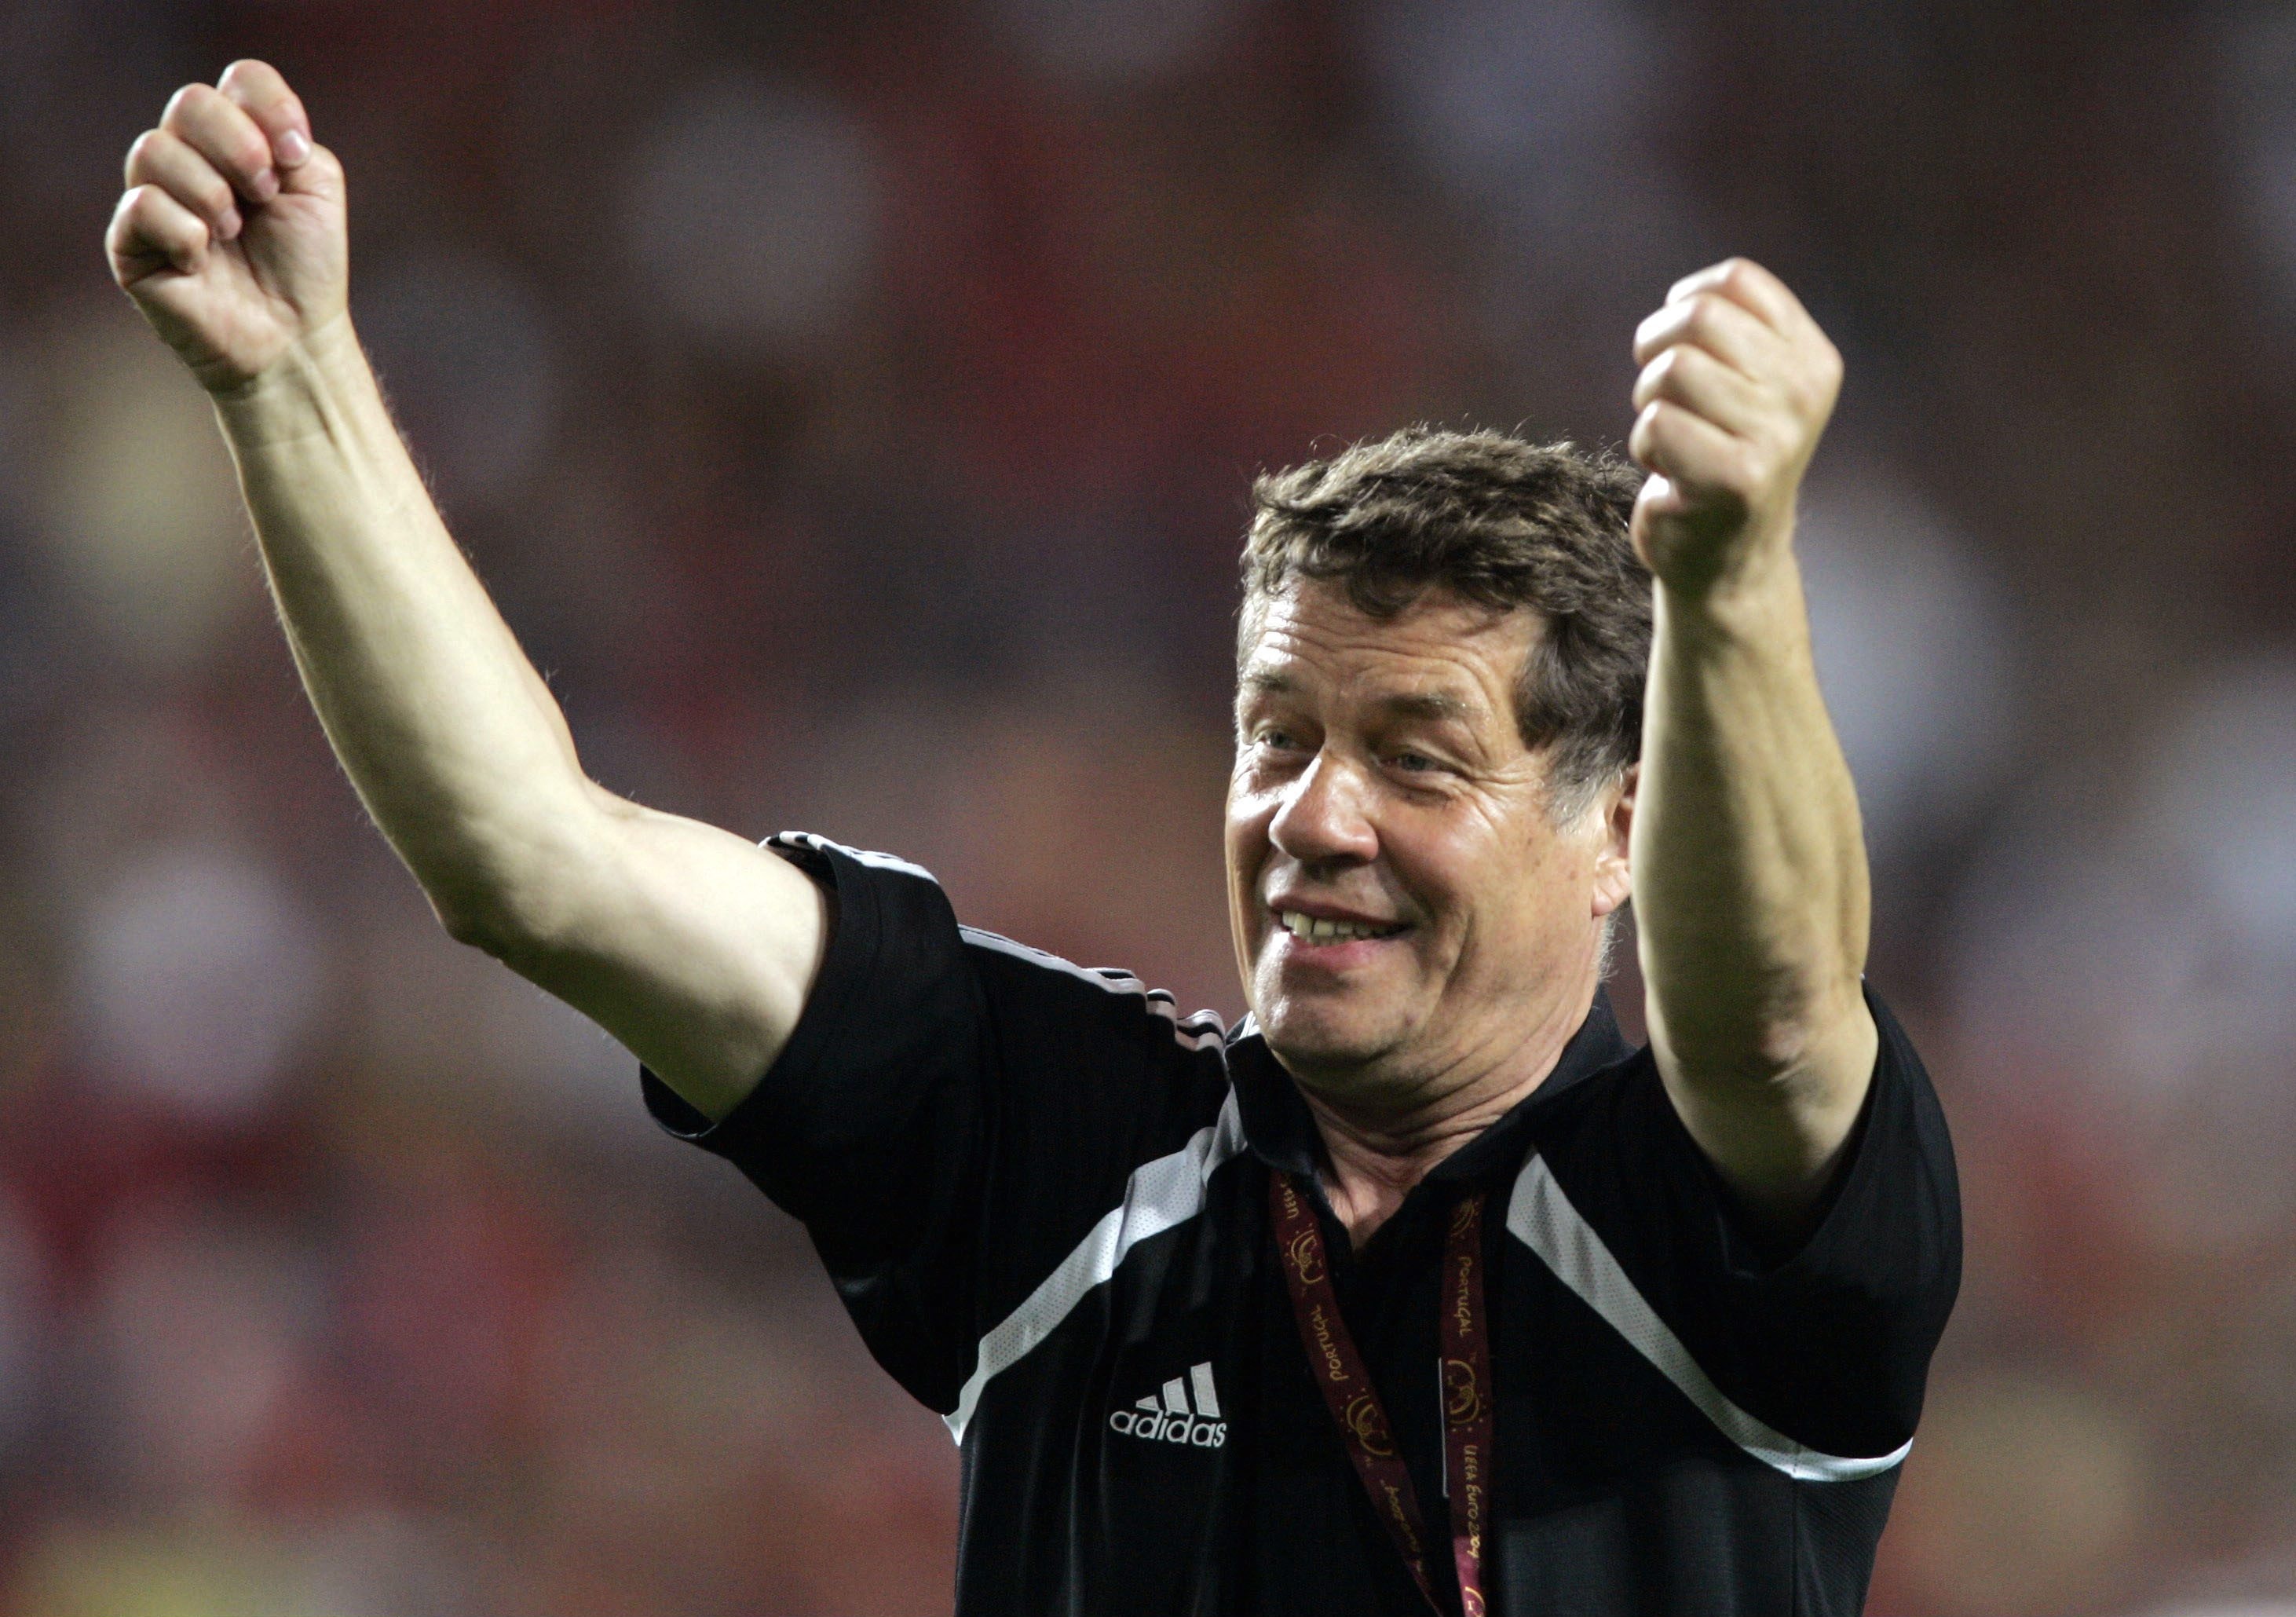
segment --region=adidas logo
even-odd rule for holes
[[[1194,1365],[1185,1378],[1176,1377],[1163,1383],[1159,1394],[1140,1399],[1133,1408],[1112,1411],[1108,1423],[1116,1432],[1152,1441],[1201,1448],[1219,1448],[1225,1445],[1227,1431],[1214,1383],[1211,1364],[1204,1362]]]

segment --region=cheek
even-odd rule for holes
[[[1224,855],[1227,878],[1232,895],[1241,898],[1254,883],[1268,847],[1267,833],[1269,815],[1257,811],[1252,800],[1231,791],[1224,830]]]
[[[1524,943],[1528,953],[1546,955],[1560,943],[1573,939],[1589,920],[1591,898],[1590,866],[1578,849],[1550,841],[1525,858],[1511,895],[1514,935]]]
[[[1520,823],[1495,825],[1478,817],[1472,832],[1431,841],[1421,850],[1424,891],[1439,898],[1461,932],[1461,948],[1477,956],[1478,969],[1507,973],[1517,963],[1540,959],[1547,941],[1565,932],[1574,912],[1583,921],[1591,867],[1587,859],[1554,836],[1526,831]]]
[[[1226,800],[1225,832],[1226,843],[1232,865],[1243,856],[1258,857],[1258,851],[1267,846],[1269,828],[1279,801],[1277,794],[1261,788],[1241,773],[1231,780]]]
[[[1474,930],[1481,910],[1496,897],[1494,880],[1503,880],[1505,874],[1496,869],[1496,852],[1489,829],[1477,816],[1425,813],[1391,816],[1382,825],[1381,852],[1394,878],[1439,931]]]

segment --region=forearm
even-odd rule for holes
[[[577,825],[592,801],[562,714],[445,528],[390,419],[346,317],[317,332],[299,353],[246,387],[217,396],[217,410],[235,462],[288,640],[320,722],[368,809],[451,927],[479,929]]]
[[[1817,1044],[1855,1035],[1868,932],[1869,888],[1855,791],[1817,686],[1799,574],[1783,544],[1753,574],[1703,596],[1659,587],[1633,847],[1636,907],[1653,1036],[1683,1071],[1767,1080],[1806,1064]]]

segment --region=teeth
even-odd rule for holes
[[[1300,912],[1280,912],[1278,922],[1296,937],[1315,941],[1355,940],[1382,936],[1397,929],[1360,923],[1311,917]]]

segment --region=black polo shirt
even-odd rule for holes
[[[834,890],[834,929],[818,981],[784,1053],[752,1094],[714,1128],[647,1074],[647,1102],[667,1128],[726,1157],[807,1227],[865,1340],[886,1371],[946,1418],[964,1455],[956,1610],[965,1617],[1128,1613],[1414,1614],[1426,1607],[1371,1506],[1309,1372],[1267,1225],[1270,1168],[1311,1177],[1321,1150],[1304,1102],[1247,1021],[1232,1033],[1119,972],[1086,969],[957,923],[939,887],[916,866],[799,835],[771,843]],[[1649,1052],[1627,1046],[1601,1000],[1537,1092],[1431,1172],[1358,1253],[1318,1197],[1343,1312],[1396,1426],[1435,1541],[1445,1544],[1436,1321],[1439,1256],[1448,1207],[1469,1187],[1484,1189],[1496,1411],[1494,1526],[1485,1572],[1494,1613],[1773,1616],[1857,1612],[1961,1268],[1956,1169],[1935,1096],[1900,1028],[1877,1002],[1882,1049],[1866,1107],[1817,1232],[1792,1253],[1762,1252],[1666,1098]],[[1441,1552],[1428,1559],[1453,1610],[1456,1587]]]

